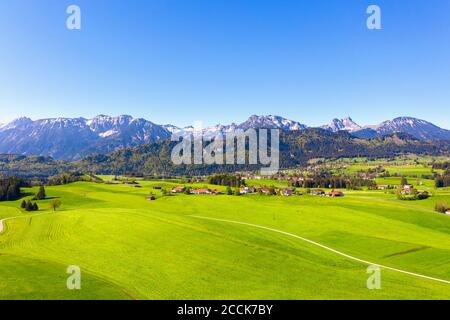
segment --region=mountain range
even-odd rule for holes
[[[56,159],[69,160],[78,160],[91,153],[106,154],[126,148],[169,139],[172,134],[189,134],[195,131],[193,127],[180,128],[173,125],[159,125],[145,119],[123,115],[115,117],[100,115],[91,119],[79,118],[63,118],[43,119],[34,121],[28,118],[19,118],[7,124],[0,125],[0,153],[9,154],[50,156]],[[377,125],[362,126],[354,122],[351,118],[334,119],[328,124],[319,128],[332,133],[347,132],[356,138],[371,139],[397,133],[405,133],[419,140],[425,141],[450,140],[450,131],[439,127],[427,121],[409,117],[401,117],[383,122]],[[218,125],[202,129],[204,135],[214,135],[240,129],[246,130],[250,128],[259,129],[264,128],[295,132],[301,131],[309,127],[301,123],[275,115],[263,116],[254,115],[241,124]]]
[[[72,160],[81,158],[89,153],[109,153],[115,150],[128,147],[168,139],[171,134],[167,129],[144,119],[138,119],[125,115],[114,117],[100,115],[92,119],[76,118],[63,118],[45,119],[34,121],[28,118],[20,118],[0,127],[0,153],[50,156],[56,159]]]
[[[398,132],[407,133],[420,140],[426,140],[430,141],[437,140],[450,140],[450,130],[444,129],[424,120],[411,117],[399,117],[392,120],[385,121],[377,125],[360,126],[349,117],[342,119],[334,119],[330,124],[321,127],[330,131],[335,132],[343,130],[352,133],[354,136],[362,138],[373,138]]]

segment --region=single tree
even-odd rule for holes
[[[56,211],[61,205],[61,201],[58,199],[52,199],[50,202],[50,208],[54,210],[52,211]]]
[[[24,209],[26,209],[27,203],[24,199],[21,204],[21,208]]]
[[[40,186],[39,190],[34,199],[37,200],[42,200],[46,198],[46,194],[44,186]]]
[[[33,211],[38,211],[39,209],[38,205],[39,204],[35,203],[33,205]]]
[[[437,203],[436,203],[435,207],[435,211],[436,211],[440,213],[445,213],[448,209],[449,211],[449,205],[445,202],[439,202]]]
[[[270,186],[269,190],[269,194],[272,195],[276,195],[277,193],[277,192],[274,186]]]
[[[26,204],[25,210],[28,211],[33,211],[33,206],[30,200],[28,200]]]
[[[226,190],[226,194],[229,195],[233,195],[233,191],[232,191],[231,187],[228,186]]]
[[[402,187],[403,186],[408,185],[408,182],[406,178],[404,177],[402,177],[401,182]]]

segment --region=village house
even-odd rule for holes
[[[225,193],[219,190],[214,189],[213,191],[212,189],[212,193],[216,195],[224,194]]]
[[[285,188],[283,189],[282,189],[280,193],[281,193],[282,196],[290,196],[295,195],[295,189],[289,188]]]
[[[311,190],[311,195],[317,196],[321,196],[325,195],[325,192],[323,190],[319,189],[314,189],[316,190]]]
[[[191,190],[191,193],[194,194],[211,194],[214,192],[210,189],[208,188],[202,188],[200,189],[195,189]]]
[[[262,193],[268,195],[266,194],[270,194],[270,189],[267,187],[265,186],[261,188],[261,191]]]
[[[181,193],[185,192],[186,188],[187,187],[182,186],[178,186],[174,188],[173,188],[171,192],[174,193]]]
[[[414,191],[414,186],[412,185],[404,185],[402,190],[401,193],[401,194],[405,195],[409,195],[413,193]]]
[[[328,196],[333,197],[343,197],[344,195],[344,193],[340,191],[336,190],[331,191],[328,195]]]
[[[236,175],[241,176],[242,179],[248,180],[253,179],[253,175],[254,176],[251,172],[237,172]]]
[[[390,186],[388,185],[378,185],[377,188],[379,190],[386,190],[390,188]]]
[[[247,186],[245,187],[240,188],[240,189],[239,193],[242,194],[247,194],[254,193],[254,188],[248,187]]]
[[[450,209],[445,212],[446,215],[450,215]]]

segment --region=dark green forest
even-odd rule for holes
[[[21,186],[23,186],[23,181],[20,179],[12,177],[8,178],[1,178],[0,181],[0,201],[10,201],[17,200],[21,195]]]

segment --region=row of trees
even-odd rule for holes
[[[23,200],[21,204],[21,208],[29,212],[34,211],[38,211],[39,207],[37,203],[30,200]],[[46,193],[45,188],[44,186],[40,186],[38,191],[34,197],[33,196],[32,200],[37,201],[46,199]],[[56,199],[51,199],[49,203],[49,207],[55,211],[61,206],[61,202],[60,200],[55,198]]]
[[[39,209],[39,207],[37,203],[29,200],[27,201],[23,200],[20,207],[26,211],[38,211]],[[52,199],[49,204],[49,207],[54,211],[56,211],[61,205],[61,201],[58,199]]]
[[[450,162],[443,162],[441,163],[434,163],[432,166],[433,170],[437,169],[444,170],[449,170],[450,168]]]
[[[376,187],[376,184],[374,180],[369,180],[355,177],[353,178],[345,178],[333,176],[326,177],[312,177],[311,179],[307,179],[303,181],[297,181],[290,184],[294,187],[311,188],[323,188],[344,189],[342,188],[350,189],[354,189],[364,187]]]
[[[12,177],[9,178],[6,178],[0,179],[0,201],[10,201],[19,199],[21,195],[21,189],[20,189],[24,182],[20,179]]]
[[[450,185],[450,174],[447,175],[439,176],[435,178],[435,184],[436,188],[449,187]]]
[[[78,172],[73,172],[75,173],[66,173],[53,176],[49,177],[48,180],[48,185],[63,185],[75,182],[82,181],[83,181],[83,176],[82,174]],[[91,177],[91,179],[95,179]]]
[[[211,184],[224,186],[233,187],[240,187],[245,185],[245,181],[240,177],[230,174],[215,174],[217,175],[210,176],[208,179],[208,183]]]
[[[32,203],[29,199],[28,201],[23,200],[21,204],[21,208],[28,212],[33,211],[38,211],[39,209],[38,205],[36,202]]]

